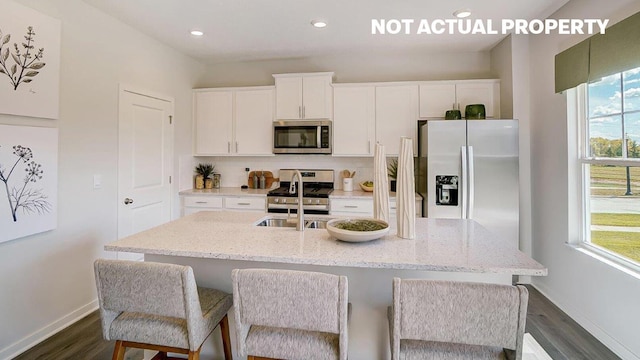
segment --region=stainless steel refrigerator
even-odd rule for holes
[[[451,218],[474,219],[495,234],[503,237],[517,247],[519,242],[519,187],[518,183],[519,161],[518,120],[430,120],[418,122],[419,130],[416,188],[423,198],[423,216],[434,218]]]

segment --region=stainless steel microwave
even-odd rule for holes
[[[273,122],[273,154],[332,154],[332,123],[328,120],[285,120]]]

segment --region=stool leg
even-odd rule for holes
[[[198,351],[189,351],[188,356],[188,360],[199,360],[200,349],[196,350]]]
[[[225,360],[231,360],[233,359],[232,355],[230,339],[229,330],[228,318],[226,314],[222,319],[219,324],[222,335],[223,347],[225,358]]]
[[[115,360],[123,360],[126,348],[123,346],[123,342],[119,340],[115,343],[112,359]]]

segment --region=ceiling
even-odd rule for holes
[[[225,62],[293,58],[352,52],[362,53],[386,51],[439,51],[443,52],[484,51],[489,50],[502,39],[504,35],[429,35],[423,34],[371,35],[371,19],[415,19],[416,23],[423,19],[451,19],[454,11],[467,8],[472,11],[471,19],[491,19],[498,25],[502,19],[525,19],[546,18],[570,0],[271,0],[83,0],[104,12],[185,54],[207,64]],[[309,23],[314,19],[322,19],[328,22],[328,27],[321,29],[313,28]],[[199,38],[189,35],[192,28],[204,31],[205,35]]]

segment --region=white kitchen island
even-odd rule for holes
[[[409,240],[396,237],[394,222],[388,235],[380,239],[364,243],[348,243],[337,240],[321,229],[307,229],[300,233],[293,228],[259,227],[255,225],[266,217],[279,217],[275,215],[251,212],[212,212],[207,211],[193,214],[106,245],[105,250],[144,253],[146,261],[169,262],[193,266],[198,284],[231,292],[231,270],[235,268],[277,268],[314,271],[346,275],[349,281],[349,300],[353,305],[349,331],[349,360],[390,359],[386,312],[386,308],[391,302],[392,277],[443,279],[511,284],[513,275],[545,276],[547,271],[545,267],[510,245],[510,241],[497,238],[473,220],[418,218],[416,224],[417,239]],[[222,359],[221,348],[218,329],[203,347],[203,359]],[[322,216],[307,216],[308,220]],[[232,332],[232,343],[236,335]],[[230,315],[232,330],[234,325]]]

